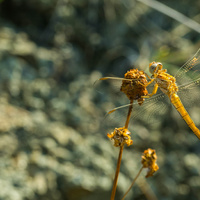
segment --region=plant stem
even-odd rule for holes
[[[141,168],[137,175],[130,186],[127,191],[122,198],[122,200],[124,200],[126,196],[132,187],[139,176],[143,169],[143,167],[141,167]]]
[[[114,180],[113,187],[111,195],[111,200],[114,200],[117,186],[118,177],[120,169],[121,162],[123,150],[124,144],[120,146],[120,149],[118,159],[116,171]],[[128,127],[128,126],[130,119],[133,105],[132,104],[133,104],[133,100],[131,100],[130,104],[131,103],[130,107],[129,105],[129,110],[128,112],[126,121],[125,125],[125,129],[129,128]]]
[[[117,186],[118,177],[120,169],[121,162],[123,150],[124,145],[120,146],[120,149],[118,159],[116,171],[114,180],[113,187],[111,195],[111,200],[114,200]]]
[[[125,125],[125,129],[129,128],[128,127],[131,115],[133,106],[133,100],[130,101],[131,106],[130,104],[129,109],[126,121]]]

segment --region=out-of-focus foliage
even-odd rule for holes
[[[107,110],[111,109],[122,102],[119,97],[114,103],[110,101],[112,94],[107,86],[105,95],[98,93],[93,86],[94,82],[103,75],[112,74],[123,77],[124,73],[134,65],[139,68],[145,70],[152,59],[162,61],[174,74],[176,66],[180,66],[200,47],[199,34],[170,18],[138,1],[126,0],[106,1],[90,0],[6,0],[0,2],[0,129],[0,185],[2,189],[0,193],[0,199],[8,200],[37,199],[49,199],[56,200],[67,199],[72,200],[109,199],[116,162],[117,152],[106,137],[107,130],[102,130],[102,120]],[[197,200],[200,195],[199,160],[200,149],[198,140],[191,134],[189,129],[169,106],[167,117],[162,119],[156,129],[152,130],[143,124],[137,123],[132,134],[133,146],[125,150],[122,161],[121,171],[116,199],[120,199],[141,166],[140,157],[145,148],[151,148],[156,149],[160,169],[154,176],[146,180],[140,179],[130,195],[130,199],[148,199],[148,195],[154,194],[159,199],[186,199]],[[167,1],[162,2],[200,23],[199,9],[200,5],[198,1],[193,0],[181,2]],[[193,108],[193,116],[198,117],[199,108]],[[149,187],[153,188],[147,191]]]

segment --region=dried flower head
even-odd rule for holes
[[[143,165],[143,168],[147,168],[149,169],[147,174],[146,177],[146,178],[152,176],[153,176],[153,175],[159,168],[157,164],[156,163],[157,158],[156,151],[152,149],[148,148],[150,149],[145,150],[142,156],[142,161],[141,161]]]
[[[146,88],[148,82],[146,78],[146,74],[142,71],[140,71],[137,69],[132,69],[128,71],[124,76],[125,79],[131,79],[130,81],[126,80],[123,80],[122,83],[121,88],[120,90],[125,93],[129,100],[137,100],[140,106],[143,102],[144,100],[145,99],[141,97],[144,96],[145,96],[149,93],[148,92]]]
[[[118,147],[120,146],[124,146],[122,145],[127,144],[127,146],[129,146],[133,144],[133,141],[131,139],[129,130],[124,127],[120,128],[115,128],[113,132],[110,135],[108,132],[107,136],[112,140],[114,140],[114,146]]]

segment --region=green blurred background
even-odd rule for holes
[[[148,63],[154,60],[163,62],[172,74],[197,51],[200,46],[200,1],[195,0],[177,1],[164,0],[159,3],[155,1],[114,0],[0,0],[0,7],[0,156],[0,200],[32,200],[36,199],[67,200],[96,200],[109,199],[111,192],[118,154],[118,149],[114,147],[106,136],[107,128],[115,129],[115,124],[109,121],[108,127],[104,123],[104,116],[109,109],[122,104],[121,97],[115,98],[111,85],[104,87],[105,93],[100,93],[93,83],[102,76],[114,75],[121,77],[129,69],[134,66],[143,70],[148,70]],[[200,199],[200,143],[173,108],[169,105],[164,116],[157,118],[160,123],[153,128],[143,121],[136,121],[132,133],[133,145],[124,149],[116,197],[120,199],[141,167],[141,156],[143,151],[148,148],[153,148],[157,151],[159,169],[155,176],[145,179],[145,171],[141,176],[127,198],[128,199],[169,200],[173,199],[190,200]],[[199,114],[200,107],[191,107],[190,112],[196,120],[197,126],[200,126]],[[181,15],[188,16],[188,20]]]

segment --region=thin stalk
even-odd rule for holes
[[[114,180],[113,187],[111,195],[111,200],[114,200],[116,191],[118,178],[120,169],[121,162],[123,150],[124,145],[120,146],[120,149],[118,159],[116,171]],[[131,104],[133,104],[133,100],[132,99],[130,103],[131,105],[129,106],[129,110],[128,112],[126,121],[125,125],[125,129],[129,128],[128,127],[128,126],[130,119],[133,105]]]
[[[141,173],[143,169],[143,167],[141,167],[141,168],[137,175],[130,186],[127,191],[122,198],[122,200],[124,200],[126,196],[131,189],[134,184]]]
[[[200,24],[197,22],[191,19],[179,12],[174,9],[173,9],[158,1],[152,0],[137,0],[160,12],[176,20],[182,24],[183,24],[191,29],[195,30],[196,32],[200,33]]]
[[[137,183],[138,186],[142,192],[146,197],[147,200],[158,200],[156,196],[152,190],[152,189],[146,179],[147,178],[141,177],[140,178],[140,179]]]
[[[128,127],[131,115],[133,106],[133,100],[131,100],[130,103],[129,109],[126,121],[125,125],[125,129],[129,128]]]
[[[120,149],[118,159],[116,171],[114,180],[113,187],[111,195],[111,200],[114,200],[117,186],[118,177],[120,169],[121,162],[123,150],[124,145],[120,146]]]

